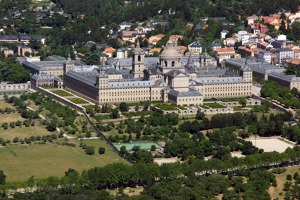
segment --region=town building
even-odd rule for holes
[[[198,55],[202,53],[202,46],[200,42],[201,41],[196,41],[188,45],[188,50],[192,52],[194,54],[198,54]]]
[[[20,43],[29,44],[30,42],[30,40],[36,40],[40,42],[41,44],[45,44],[46,39],[45,36],[39,35],[0,35],[0,42],[11,43]]]
[[[14,55],[14,54],[13,50],[9,49],[6,47],[0,47],[0,51],[6,56],[4,57],[8,57],[8,55]]]
[[[276,49],[273,51],[276,55],[279,63],[280,63],[284,60],[289,59],[293,59],[294,57],[294,51],[288,48],[280,48]]]

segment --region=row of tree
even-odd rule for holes
[[[145,190],[141,195],[140,199],[166,199],[178,197],[179,199],[200,198],[205,198],[210,199],[219,194],[223,194],[223,199],[271,199],[267,191],[270,185],[276,187],[277,183],[274,174],[271,172],[262,170],[274,167],[281,167],[293,164],[299,164],[300,158],[300,148],[296,147],[293,149],[288,149],[283,153],[272,152],[259,154],[255,154],[241,158],[236,157],[225,161],[213,158],[207,161],[196,159],[190,159],[189,162],[158,165],[150,162],[141,161],[131,165],[119,163],[111,164],[101,167],[96,167],[88,170],[84,170],[81,175],[75,169],[69,169],[61,179],[55,177],[39,180],[29,179],[21,187],[36,187],[36,192],[25,194],[21,194],[27,197],[41,195],[42,197],[51,195],[48,199],[59,199],[59,197],[69,194],[69,198],[76,194],[81,194],[85,191],[93,191],[105,189],[123,188],[128,186],[135,187],[139,185],[144,186]],[[6,189],[12,187],[9,183],[1,187],[1,191],[5,193]],[[2,178],[2,184],[5,184],[5,176],[3,173]],[[120,191],[121,198],[129,198],[122,195],[122,191]],[[248,177],[245,182],[242,176]],[[15,198],[20,197],[19,194],[15,194]],[[221,174],[228,174],[227,178]]]

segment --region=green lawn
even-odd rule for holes
[[[18,146],[11,145],[6,147],[0,148],[0,169],[3,170],[7,177],[7,181],[27,180],[29,177],[33,176],[36,178],[44,178],[50,176],[55,176],[62,177],[69,168],[73,168],[81,172],[85,169],[89,169],[93,167],[100,166],[115,162],[126,162],[112,151],[108,145],[104,141],[100,140],[84,141],[84,143],[95,146],[95,155],[87,155],[81,147],[79,147],[79,142],[76,138],[69,141],[76,144],[76,147],[65,146],[56,144],[36,145],[16,145]],[[105,147],[106,151],[103,155],[98,155],[98,149],[100,146]]]
[[[218,103],[205,103],[204,106],[209,107],[214,109],[215,108],[225,108],[227,107]]]
[[[233,109],[233,111],[247,111],[249,110],[245,109],[245,107],[239,106],[234,106]]]
[[[6,140],[11,140],[11,141],[16,137],[20,138],[21,139],[28,138],[32,136],[41,136],[50,135],[58,132],[49,132],[44,126],[39,124],[40,123],[36,121],[35,126],[25,127],[24,124],[21,128],[16,126],[15,128],[9,128],[5,130],[2,128],[0,128],[0,138],[2,138]]]
[[[223,98],[218,100],[221,100],[219,101],[226,102],[231,102],[236,101],[245,100],[248,98]]]
[[[76,104],[88,104],[88,102],[80,98],[67,98],[68,100]]]
[[[74,96],[72,94],[67,92],[63,90],[51,90],[51,92],[58,95],[59,96],[63,97],[70,96]]]
[[[178,110],[178,107],[176,105],[168,104],[156,104],[155,106],[160,109],[163,110]]]
[[[44,89],[55,89],[57,87],[53,86],[40,86]]]

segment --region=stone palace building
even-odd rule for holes
[[[132,56],[131,69],[121,68],[116,65],[107,68],[92,66],[78,67],[69,58],[65,63],[63,69],[64,78],[63,83],[64,88],[72,92],[95,103],[107,103],[151,101],[161,101],[171,103],[178,105],[202,105],[204,98],[226,98],[251,96],[252,84],[252,71],[246,65],[241,68],[238,73],[223,69],[210,69],[205,66],[207,55],[200,56],[199,60],[200,64],[193,61],[190,56],[187,62],[183,63],[175,45],[169,41],[159,58],[158,62],[145,65],[145,54],[139,44],[133,49]]]

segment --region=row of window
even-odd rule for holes
[[[217,93],[211,94],[205,94],[206,97],[225,97],[240,96],[247,96],[252,94],[249,92],[243,92],[241,93],[227,93],[215,94]]]
[[[150,98],[146,97],[135,97],[133,98],[116,98],[104,99],[100,99],[100,102],[115,102],[128,101],[126,102],[135,101],[141,101],[150,100]],[[162,98],[158,97],[154,97],[154,98],[151,99],[153,100],[159,100]]]
[[[185,98],[181,99],[179,97],[178,101],[180,102],[181,101],[199,101],[197,100],[201,101],[202,99],[201,98],[197,99],[199,98],[189,98],[183,99]]]

